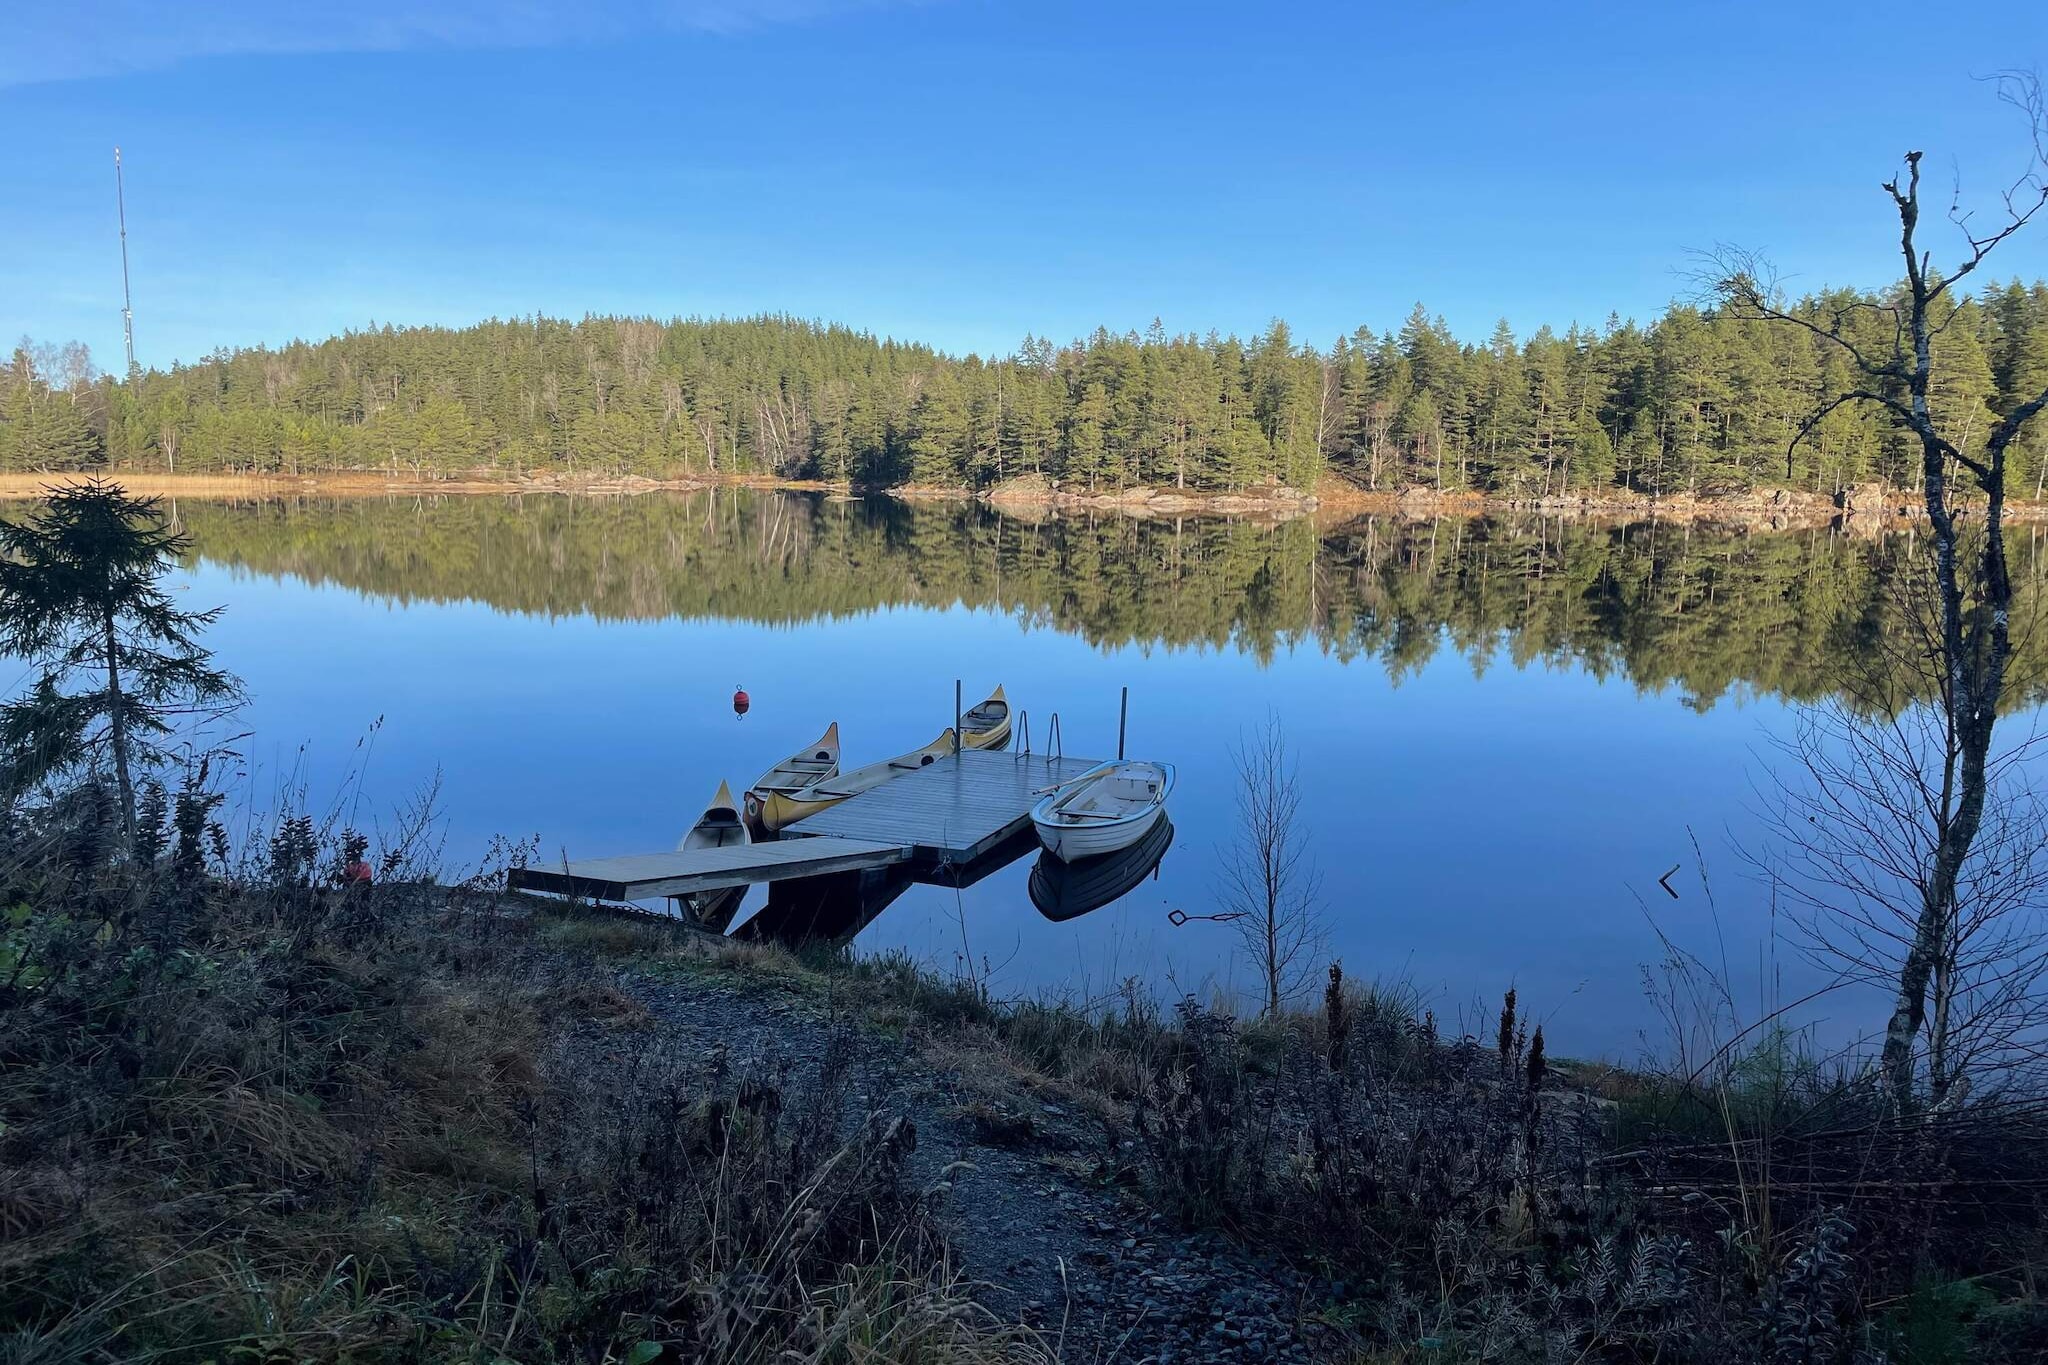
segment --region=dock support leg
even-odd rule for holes
[[[735,937],[756,941],[773,941],[793,946],[809,942],[843,943],[852,939],[913,883],[909,874],[900,867],[864,869],[770,882],[768,904],[735,931]]]

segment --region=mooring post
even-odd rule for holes
[[[961,752],[961,728],[964,718],[962,707],[962,681],[956,677],[955,692],[955,725],[953,729],[953,750],[956,756]]]
[[[1118,760],[1122,761],[1125,757],[1128,707],[1128,685],[1121,687],[1119,723],[1119,735],[1117,753]]]

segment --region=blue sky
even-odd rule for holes
[[[0,0],[0,338],[85,339],[102,364],[118,367],[121,323],[110,148],[125,147],[139,357],[148,365],[383,321],[457,323],[504,314],[796,312],[961,350],[1007,353],[1027,331],[1065,340],[1097,326],[1251,332],[1278,315],[1317,343],[1358,326],[1393,327],[1420,298],[1473,338],[1505,315],[1517,329],[1655,311],[1688,286],[1686,251],[1726,241],[1764,249],[1800,284],[1883,282],[1897,270],[1880,182],[1907,147],[1924,148],[1938,196],[1954,176],[1985,199],[2024,165],[2022,127],[1976,77],[2010,66],[2048,66],[2048,5],[2015,0],[1944,12],[1923,4],[1263,4],[834,0],[353,0],[189,0]],[[2007,251],[1998,274],[2048,275],[2048,227]]]

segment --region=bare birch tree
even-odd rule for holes
[[[1958,259],[1944,271],[1918,240],[1922,225],[1922,152],[1907,152],[1901,172],[1883,184],[1897,218],[1905,281],[1887,300],[1854,299],[1814,311],[1791,311],[1766,269],[1751,255],[1725,251],[1716,258],[1716,288],[1734,313],[1802,329],[1844,356],[1857,377],[1848,389],[1824,396],[1793,437],[1793,449],[1838,408],[1857,404],[1877,409],[1920,448],[1922,507],[1930,530],[1927,572],[1933,603],[1929,652],[1934,714],[1929,729],[1896,731],[1900,742],[1914,744],[1912,785],[1934,795],[1912,806],[1927,835],[1911,854],[1909,925],[1897,942],[1882,1060],[1889,1087],[1902,1110],[1912,1104],[1939,973],[1950,967],[1965,918],[1963,892],[1987,817],[1995,723],[2005,695],[2010,661],[2013,593],[2004,540],[2007,451],[2026,424],[2048,407],[2048,390],[2017,402],[1993,425],[1976,454],[1965,453],[1941,431],[1929,399],[1937,384],[1933,342],[1952,320],[1956,290],[2000,246],[2048,207],[2048,114],[2038,76],[2012,72],[1998,78],[1999,95],[2026,116],[2031,141],[2026,167],[2001,194],[2002,212],[1994,226],[1979,228],[1956,194],[1945,215],[1963,239]],[[1981,495],[1981,511],[1959,505]]]
[[[1938,840],[1957,814],[1959,738],[1940,707],[1912,701],[1900,691],[1925,684],[1923,637],[1909,630],[1838,697],[1804,709],[1779,749],[1803,779],[1784,776],[1763,818],[1774,848],[1762,867],[1809,955],[1846,982],[1895,992],[1902,964],[1913,950],[1939,861]],[[1938,1107],[1962,1102],[1974,1080],[2039,1066],[2048,1037],[2048,824],[2048,810],[2029,782],[2039,731],[2008,738],[1986,760],[1983,817],[1957,875],[1951,905],[1932,949],[1922,1047],[1929,1100]]]
[[[1243,736],[1231,752],[1236,777],[1238,829],[1224,860],[1220,898],[1239,931],[1242,942],[1261,979],[1263,1012],[1270,1017],[1303,990],[1324,940],[1320,908],[1320,875],[1309,852],[1300,820],[1300,789],[1297,773],[1288,753],[1280,719],[1275,713],[1257,730]]]

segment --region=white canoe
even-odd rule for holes
[[[1050,854],[1064,861],[1103,856],[1136,844],[1160,819],[1177,778],[1173,764],[1118,760],[1100,764],[1057,788],[1034,807],[1031,815],[1041,843]]]

